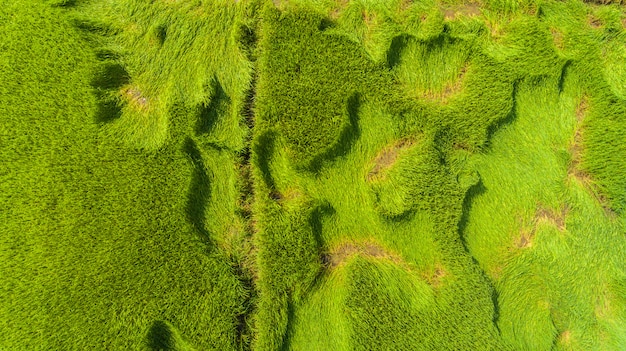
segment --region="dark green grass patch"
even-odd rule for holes
[[[99,64],[90,44],[81,40],[81,34],[66,17],[66,9],[53,8],[34,2],[24,3],[3,3],[0,15],[3,35],[0,65],[1,156],[3,163],[1,174],[0,283],[0,348],[9,350],[162,349],[240,349],[245,343],[245,327],[242,323],[249,291],[239,278],[234,267],[237,250],[227,250],[228,245],[239,247],[238,238],[229,238],[224,234],[244,224],[236,213],[238,196],[236,167],[237,157],[233,151],[222,152],[207,148],[183,130],[194,130],[196,115],[180,109],[172,112],[172,130],[169,143],[162,145],[159,153],[134,150],[110,135],[106,129],[117,120],[100,125],[101,107],[94,98],[92,85],[97,86],[96,99],[103,90],[119,89],[134,80],[133,71],[118,63],[104,64],[94,80],[92,73]],[[142,104],[143,97],[134,91],[127,91],[128,104]]]

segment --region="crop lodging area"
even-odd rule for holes
[[[626,5],[619,1],[529,0],[0,0],[0,350],[286,351],[451,350],[600,350],[626,350]]]

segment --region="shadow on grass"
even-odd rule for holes
[[[176,350],[176,342],[174,332],[173,332],[169,323],[162,321],[157,321],[153,323],[153,324],[148,333],[147,339],[148,343],[148,348],[153,351],[172,351]]]
[[[329,202],[323,202],[314,208],[310,215],[309,222],[313,235],[315,241],[317,246],[320,250],[319,255],[322,266],[326,266],[325,261],[329,259],[322,252],[323,239],[322,241],[322,221],[325,216],[333,216],[336,212],[336,211]],[[290,350],[291,339],[293,334],[293,328],[295,316],[293,301],[289,301],[288,306],[288,316],[286,329],[280,350],[285,351]],[[320,285],[324,275],[324,270],[320,269],[309,288],[305,293],[305,295],[318,288]]]
[[[338,157],[346,155],[351,149],[353,145],[360,136],[361,132],[359,125],[359,118],[358,114],[361,103],[361,99],[358,93],[353,93],[347,101],[347,111],[349,120],[349,124],[343,129],[337,142],[327,150],[313,159],[310,164],[309,170],[315,173],[319,172],[327,161],[331,161]]]
[[[322,224],[323,218],[327,216],[332,217],[336,212],[336,211],[329,202],[326,201],[315,207],[311,214],[309,221],[317,247],[321,248],[323,244],[322,235]]]
[[[191,138],[187,138],[184,143],[183,149],[190,159],[194,169],[190,187],[188,192],[187,213],[188,218],[204,242],[210,243],[210,236],[205,227],[206,218],[205,213],[206,208],[211,195],[210,180],[203,160],[200,152],[195,143]]]
[[[257,156],[257,166],[261,173],[265,185],[271,190],[275,190],[276,188],[275,182],[271,174],[270,166],[269,164],[274,152],[276,134],[272,131],[268,131],[258,137],[253,146],[254,152]]]
[[[253,62],[256,60],[255,53],[255,49],[258,41],[258,37],[254,27],[246,25],[242,25],[238,27],[237,36],[237,41],[241,50],[245,53],[249,61]]]
[[[559,76],[558,89],[559,93],[562,93],[564,88],[564,83],[566,78],[569,73],[570,65],[571,67],[572,62],[571,60],[567,60],[564,64],[562,68],[560,78]]]
[[[411,221],[415,216],[417,214],[417,210],[411,208],[397,215],[381,214],[381,216],[385,222],[390,223],[397,224]]]
[[[516,99],[518,87],[518,81],[513,82],[512,99],[512,104],[511,109],[507,116],[501,120],[497,121],[489,126],[487,129],[487,139],[485,143],[485,148],[487,149],[491,148],[492,144],[493,137],[497,131],[503,128],[512,124],[516,120],[517,116],[517,104]]]
[[[100,91],[96,91],[95,96],[97,101],[96,105],[95,118],[96,123],[108,123],[113,121],[121,117],[122,113],[122,107],[119,100],[111,96],[105,92]]]
[[[130,77],[128,73],[122,65],[113,61],[103,62],[92,78],[91,85],[94,89],[94,94],[97,100],[95,116],[96,123],[108,123],[120,117],[122,113],[122,107],[120,102],[116,95],[118,89],[130,82]]]
[[[212,87],[212,94],[210,102],[206,105],[201,105],[198,119],[196,125],[196,134],[199,135],[209,133],[215,125],[220,115],[224,114],[230,104],[230,99],[225,92],[217,77],[214,77],[211,83]]]
[[[401,55],[407,45],[411,36],[404,34],[393,38],[389,48],[387,52],[387,64],[389,69],[392,69],[400,63]]]
[[[54,0],[52,1],[51,2],[51,6],[56,7],[66,8],[73,7],[76,5],[77,5],[76,0]]]
[[[494,308],[494,313],[492,317],[492,321],[495,328],[499,331],[497,323],[499,318],[500,310],[499,311],[498,293],[491,280],[480,266],[479,263],[471,252],[468,246],[465,238],[465,234],[469,220],[469,216],[474,199],[484,194],[487,190],[481,179],[476,184],[472,185],[466,192],[462,207],[462,214],[458,226],[458,233],[465,251],[466,251],[472,260],[473,263],[478,267],[485,282],[488,284],[491,291],[491,298]]]
[[[282,343],[279,351],[287,351],[291,350],[290,345],[293,332],[293,327],[294,323],[293,322],[295,318],[295,309],[292,301],[289,301],[287,305],[287,324],[285,332],[283,336]]]

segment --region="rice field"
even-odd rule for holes
[[[626,346],[626,7],[619,1],[541,0],[346,0],[153,0],[27,0],[0,4],[0,231],[0,350],[623,350]]]

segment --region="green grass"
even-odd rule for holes
[[[170,125],[167,141],[161,141],[159,151],[142,151],[128,146],[127,140],[118,138],[117,122],[136,117],[127,114],[124,106],[119,120],[106,123],[98,122],[98,104],[91,86],[99,62],[93,46],[81,39],[83,35],[68,18],[68,10],[31,2],[27,5],[5,2],[1,13],[3,34],[0,74],[4,82],[0,94],[3,164],[1,187],[1,248],[0,329],[3,335],[0,348],[13,350],[88,349],[160,349],[185,343],[196,349],[239,349],[245,342],[239,332],[249,291],[236,272],[243,221],[236,211],[238,197],[237,150],[203,147],[193,133],[197,115],[180,108],[167,115]],[[222,130],[206,132],[218,140]],[[229,142],[241,145],[242,141],[230,135]],[[125,67],[134,83],[136,71]]]
[[[626,347],[626,182],[625,10],[618,3],[601,5],[573,1],[489,0],[481,3],[389,0],[307,1],[56,0],[47,2],[3,3],[0,12],[0,119],[0,185],[0,350],[88,350],[619,350]]]

